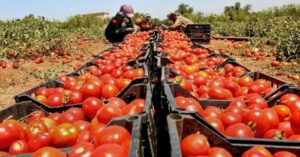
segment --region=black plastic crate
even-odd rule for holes
[[[25,102],[20,102],[8,107],[4,108],[1,110],[0,111],[0,124],[3,120],[8,119],[14,119],[22,121],[26,121],[28,115],[33,112],[37,110],[40,110],[46,113],[46,114],[48,113],[39,106],[33,102],[31,101],[23,101]]]
[[[146,156],[145,152],[144,151],[145,147],[144,149],[142,138],[145,136],[142,136],[142,131],[143,127],[142,122],[142,116],[136,115],[138,116],[129,116],[125,117],[115,118],[108,124],[108,126],[115,125],[121,126],[127,129],[131,134],[131,141],[129,149],[129,153],[128,156],[131,157],[142,157]],[[32,153],[25,153],[27,154],[12,155],[8,157],[28,157],[32,156]],[[71,152],[72,151],[72,147],[67,147],[69,148],[58,148],[62,151],[67,154]]]
[[[262,139],[252,138],[254,139],[246,138],[243,139],[227,137],[217,131],[212,126],[205,124],[207,123],[196,114],[171,114],[167,117],[168,121],[168,128],[170,139],[170,145],[171,147],[170,156],[175,157],[181,157],[180,141],[185,137],[190,134],[199,132],[207,137],[209,142],[212,147],[216,146],[224,148],[235,156],[240,156],[247,150],[254,146],[262,146],[266,148],[273,153],[279,151],[283,151],[283,150],[292,152],[296,154],[300,153],[300,141],[276,140],[272,140]]]

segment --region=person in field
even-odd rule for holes
[[[126,35],[127,35],[134,32],[134,25],[131,18],[133,17],[134,11],[133,7],[130,5],[122,5],[120,8],[119,12],[112,18],[105,30],[105,35],[106,39],[112,43],[121,42],[122,42]]]
[[[181,14],[177,13],[171,13],[167,15],[168,19],[172,22],[174,22],[172,23],[174,24],[167,29],[172,30],[185,31],[186,26],[189,24],[193,24],[193,22],[187,18],[182,16]]]
[[[137,31],[148,31],[153,28],[152,27],[152,26],[150,22],[151,17],[150,15],[146,15],[141,17],[140,17],[135,20],[135,24],[137,25]]]

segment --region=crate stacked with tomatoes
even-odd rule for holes
[[[208,61],[208,57],[215,56],[215,53],[203,48],[193,48],[184,35],[177,32],[163,32],[163,39],[160,45],[161,53],[167,53],[166,58],[170,61],[162,67],[162,77],[161,77],[163,89],[162,105],[167,106],[169,110],[168,127],[170,144],[170,156],[215,156],[219,155],[230,156],[273,156],[294,156],[300,153],[299,129],[300,123],[300,89],[294,87],[286,82],[263,73],[252,71],[248,68],[238,63],[232,58],[226,60],[226,56],[217,56],[224,59],[214,58]]]
[[[75,71],[71,73],[63,75],[48,81],[20,94],[15,97],[17,104],[0,111],[0,156],[10,155],[29,156],[43,156],[48,153],[51,156],[71,156],[151,156],[151,145],[147,126],[151,120],[150,114],[152,105],[152,88],[149,79],[149,70],[146,64],[149,53],[149,44],[153,39],[152,35],[147,32],[133,34],[127,37],[125,41],[117,45],[104,51]]]

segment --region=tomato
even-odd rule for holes
[[[186,110],[187,111],[196,112],[200,115],[204,114],[203,113],[203,110],[201,105],[198,101],[193,99],[194,98],[189,98],[177,97],[177,102],[178,102],[177,104],[179,108],[182,108]],[[181,98],[182,100],[182,101],[180,100]]]
[[[254,108],[257,107],[260,109],[263,109],[268,107],[267,101],[262,97],[260,96],[254,96],[254,97],[247,99],[249,100],[248,104],[248,108],[250,109],[254,107]]]
[[[128,157],[129,155],[128,149],[127,149],[124,147],[120,145],[116,144],[105,144],[103,145],[102,145],[93,150],[91,157]]]
[[[207,94],[209,91],[209,87],[204,85],[201,85],[196,91],[198,95],[200,95]]]
[[[296,110],[292,115],[290,121],[291,127],[294,132],[294,133],[299,134],[300,132],[300,110]]]
[[[19,139],[24,139],[25,135],[23,127],[23,125],[17,121],[12,119],[6,119],[8,120],[3,120],[3,122],[2,123],[14,130],[16,136],[17,134],[18,138]]]
[[[51,147],[43,147],[32,154],[32,157],[67,157],[66,154],[59,150],[55,148]]]
[[[47,97],[46,97],[42,95],[37,95],[39,96],[35,96],[35,99],[40,102],[46,104],[47,104],[47,100],[48,101]]]
[[[36,111],[31,112],[28,117],[28,119],[27,117],[28,123],[29,123],[33,121],[39,120],[44,117],[46,117],[46,116],[45,112],[44,112],[40,110],[36,110]]]
[[[5,156],[9,156],[10,154],[4,151],[0,151],[0,157]]]
[[[14,142],[10,145],[9,149],[9,153],[12,154],[19,154],[26,153],[27,151],[27,145],[26,141],[22,140],[18,140]]]
[[[123,89],[128,86],[131,82],[131,80],[129,79],[119,79],[116,84],[116,87],[119,89]]]
[[[219,118],[221,116],[222,112],[223,111],[219,108],[214,106],[209,106],[204,110],[203,115],[203,116],[208,117],[208,116],[211,117],[215,117]]]
[[[240,157],[267,157],[265,155],[258,151],[253,150],[249,150],[245,152],[244,152],[242,156]]]
[[[181,150],[182,154],[183,157],[194,156],[209,155],[210,150],[210,146],[207,139],[204,135],[198,133],[196,134],[191,134],[183,138],[183,139],[180,143]],[[199,149],[200,148],[202,149]]]
[[[73,124],[77,129],[79,133],[83,131],[90,131],[92,128],[91,124],[88,122],[83,120],[79,120],[73,123]]]
[[[35,151],[43,147],[48,146],[51,144],[51,137],[50,133],[46,132],[40,132],[36,134],[31,137],[28,141],[28,151],[31,152]]]
[[[243,118],[243,122],[245,122],[247,124],[254,130],[256,138],[257,137],[262,137],[266,131],[268,131],[270,128],[270,122],[265,112],[264,112],[260,110],[250,110],[245,114]]]
[[[299,134],[296,134],[292,135],[288,138],[291,140],[295,140],[300,141],[300,135]]]
[[[274,139],[280,140],[282,139],[286,139],[287,137],[287,136],[284,131],[277,129],[271,129],[269,130],[264,134],[263,138]]]
[[[104,144],[118,144],[123,146],[128,149],[130,145],[131,137],[130,133],[124,128],[120,126],[114,125],[113,126],[109,126],[105,128],[100,132],[96,135],[95,144],[96,147],[101,145]]]
[[[236,92],[238,88],[238,84],[235,82],[231,80],[225,80],[224,84],[224,88],[231,91],[233,93],[235,93]]]
[[[298,156],[293,153],[286,151],[280,151],[276,152],[274,155],[273,153],[273,157],[296,157]]]
[[[47,101],[47,105],[52,106],[50,107],[55,107],[62,106],[63,104],[63,98],[62,94],[53,94],[49,96]]]
[[[78,138],[77,136],[76,144],[82,143],[85,142],[90,142],[92,138],[91,132],[89,131],[82,131],[78,133]]]
[[[61,114],[59,113],[53,112],[55,113],[50,113],[48,117],[49,118],[54,120],[57,121],[59,120]]]
[[[78,131],[76,127],[73,125],[68,123],[64,123],[56,127],[52,133],[52,138],[51,142],[53,146],[60,147],[65,147],[72,146],[76,141],[78,135]]]
[[[295,94],[284,94],[284,95],[280,97],[279,102],[281,105],[285,105],[288,106],[288,105],[291,101],[300,100],[299,96]]]
[[[97,112],[102,106],[103,105],[101,100],[97,98],[93,97],[89,97],[91,98],[88,98],[83,102],[82,107],[83,110],[85,115],[89,118],[92,119],[96,116]]]
[[[225,99],[225,100],[233,98],[233,97],[232,93],[228,90],[223,88],[217,87],[213,87],[215,88],[211,88],[209,92],[209,96],[214,99]]]
[[[295,111],[300,109],[300,99],[298,100],[294,100],[288,103],[288,106],[293,114],[294,110]]]
[[[103,86],[102,89],[102,95],[104,98],[108,98],[116,96],[118,94],[119,90],[115,85],[111,84],[107,84]]]
[[[105,105],[99,110],[98,111],[96,116],[98,121],[99,122],[104,124],[108,124],[112,118],[117,117],[119,117],[123,115],[122,110],[120,108],[113,104],[109,103]]]
[[[62,114],[61,112],[61,116],[60,114],[58,121],[57,119],[58,124],[67,123],[71,123],[71,124],[77,121],[78,120],[80,119],[76,119],[75,115],[69,112],[63,112]]]
[[[248,151],[255,151],[261,153],[263,155],[265,156],[263,157],[272,157],[272,155],[265,147],[259,146],[255,146],[253,147]]]
[[[93,97],[100,97],[101,95],[101,88],[99,88],[99,86],[94,83],[89,83],[85,84],[84,86],[82,86],[80,90],[83,95],[84,98]]]
[[[291,111],[290,110],[287,106],[281,105],[276,105],[272,107],[276,112],[279,118],[280,122],[284,121],[289,120],[292,115]]]
[[[92,154],[92,152],[94,148],[93,144],[89,143],[81,143],[76,145],[75,145],[72,150],[69,154],[68,157],[90,157]]]
[[[279,123],[279,118],[276,112],[273,108],[267,108],[262,111],[266,114],[266,115],[268,119],[270,122],[270,128],[277,128],[277,127]]]
[[[230,153],[226,150],[224,148],[218,147],[212,147],[210,152],[209,157],[232,157],[231,153]]]
[[[90,131],[92,139],[93,138],[95,138],[97,134],[98,135],[106,126],[105,124],[100,123],[92,127],[91,131]]]
[[[26,136],[27,140],[31,139],[32,137],[40,132],[47,132],[48,130],[47,126],[41,121],[33,121],[31,124],[30,122],[26,130]]]
[[[121,109],[125,108],[127,104],[124,102],[125,101],[117,97],[112,97],[108,99],[108,103],[114,104]],[[137,105],[138,106],[144,106],[144,99],[135,99],[135,100],[130,103],[132,103]]]
[[[85,118],[83,109],[79,108],[77,108],[73,107],[73,108],[68,109],[66,112],[70,113],[74,116],[76,120],[84,120]]]
[[[38,88],[38,90],[34,93],[38,96],[43,96],[48,97],[49,95],[48,88],[46,87],[42,87]]]
[[[83,97],[81,93],[82,92],[76,91],[72,91],[69,96],[69,104],[77,104],[82,103],[83,99]]]
[[[229,113],[223,113],[220,118],[220,119],[223,123],[225,127],[227,127],[234,124],[240,123],[242,122],[242,118],[240,114],[235,113],[231,112],[227,112]]]
[[[289,137],[294,134],[293,130],[292,129],[289,121],[283,121],[285,122],[280,122],[278,125],[278,129],[282,130],[282,132],[283,130],[285,134]]]
[[[224,126],[222,122],[219,118],[213,117],[205,117],[205,118],[209,124],[215,128],[222,133],[226,132],[225,131],[225,130]]]
[[[115,70],[111,73],[112,77],[117,78],[123,77],[121,76],[125,73],[120,69],[116,69],[118,70]]]
[[[198,85],[198,87],[202,85],[206,85],[207,81],[207,78],[206,78],[202,76],[197,76],[194,80],[193,84],[194,83],[197,87]]]
[[[254,137],[254,133],[250,127],[242,123],[236,123],[238,124],[231,125],[227,127],[225,131],[225,135],[233,137],[249,138],[253,138]]]
[[[237,83],[242,87],[250,87],[253,83],[254,85],[254,80],[249,76],[244,76],[242,77],[237,80]]]
[[[44,117],[46,118],[42,118],[41,121],[45,124],[48,129],[48,130],[55,127],[56,125],[57,127],[57,123],[54,119],[48,118]]]

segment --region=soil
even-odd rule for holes
[[[3,108],[4,106],[11,105],[15,103],[14,96],[34,87],[47,80],[55,77],[63,73],[68,73],[73,71],[73,65],[78,64],[82,64],[87,61],[91,59],[91,53],[95,53],[110,47],[110,44],[109,44],[103,40],[84,40],[76,41],[72,44],[73,50],[76,50],[77,54],[83,54],[83,61],[77,61],[76,59],[72,59],[70,63],[66,64],[62,63],[63,58],[60,58],[57,63],[50,62],[52,58],[48,57],[43,57],[44,62],[40,64],[36,64],[33,60],[26,60],[25,63],[20,64],[20,69],[13,69],[10,61],[8,64],[6,69],[0,69],[1,76],[0,79],[0,108]]]

